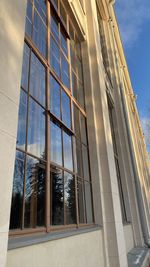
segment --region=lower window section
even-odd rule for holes
[[[66,220],[66,224],[75,224],[77,223],[76,214],[76,205],[75,188],[75,179],[73,175],[69,173],[65,172],[64,173],[64,200]]]
[[[67,171],[63,168],[51,164],[50,173],[50,197],[48,201],[49,205],[46,205],[46,162],[41,159],[34,158],[18,150],[17,149],[16,154],[14,176],[12,202],[10,224],[10,230],[15,230],[21,233],[21,230],[28,230],[37,229],[43,226],[46,230],[46,206],[49,206],[50,222],[50,228],[55,226],[66,227],[70,225],[77,227],[81,224],[92,224],[93,222],[92,206],[91,187],[91,183],[83,179],[77,178],[75,174]]]
[[[52,225],[63,225],[64,223],[64,198],[63,181],[63,174],[61,170],[56,167],[51,167],[51,179],[52,197],[52,205],[51,209],[52,211]]]
[[[24,227],[27,228],[33,228],[37,226],[44,226],[45,216],[45,169],[42,162],[38,160],[31,157],[27,156],[26,165],[26,176],[25,197],[25,206],[24,223]]]
[[[70,173],[63,171],[60,169],[56,167],[52,166],[51,169],[51,187],[52,203],[51,207],[52,219],[52,225],[62,225],[75,224],[77,223],[76,216],[76,207],[75,186],[75,180],[74,176]]]
[[[34,157],[27,156],[22,152],[16,151],[16,157],[14,175],[13,189],[12,200],[11,214],[10,223],[10,229],[16,229],[33,228],[43,226],[45,226],[45,163],[41,160],[33,158]]]
[[[23,192],[24,174],[24,164],[25,158],[24,153],[16,151],[16,157],[14,170],[13,187],[12,201],[11,208],[10,227],[10,229],[17,229],[21,228],[22,222],[22,216],[23,198]]]

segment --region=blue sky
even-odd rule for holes
[[[116,0],[115,9],[120,31],[125,52],[125,54],[128,66],[132,84],[134,91],[137,96],[137,105],[142,125],[149,154],[150,156],[150,0]]]

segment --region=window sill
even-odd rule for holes
[[[8,250],[10,250],[20,248],[37,244],[55,240],[73,236],[76,235],[87,233],[100,230],[102,226],[96,225],[93,226],[87,227],[79,229],[74,229],[67,231],[59,232],[47,233],[35,235],[29,236],[17,237],[13,238],[11,237],[8,242]]]
[[[147,263],[148,265],[149,261],[149,249],[146,247],[136,247],[134,248],[129,252],[127,256],[128,260],[128,266],[131,267],[135,266],[138,267],[150,266],[145,264]]]
[[[132,222],[123,222],[123,227],[130,225],[132,225]]]

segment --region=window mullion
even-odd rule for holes
[[[27,156],[26,152],[27,153],[28,137],[28,126],[29,110],[29,98],[30,100],[29,91],[30,77],[31,61],[31,50],[30,48],[29,64],[28,82],[27,99],[27,110],[26,125],[26,137],[25,152],[25,157],[24,172],[24,178],[23,193],[23,203],[22,218],[22,229],[24,229],[24,224],[25,208],[25,203],[26,187],[26,168],[27,160]]]
[[[46,207],[46,214],[45,212],[46,218],[46,228],[47,232],[49,231],[50,223],[51,211],[50,202],[51,192],[50,173],[50,118],[48,112],[46,112],[46,161],[47,159],[46,166],[46,197],[45,201]],[[50,55],[49,57],[50,51],[50,6],[49,1],[46,2],[47,6],[47,55],[48,63],[50,60]],[[49,110],[50,108],[50,96],[49,73],[49,69],[47,66],[46,71],[46,109]]]

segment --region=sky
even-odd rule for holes
[[[148,151],[150,157],[150,0],[116,0],[115,7],[116,14],[119,26],[121,36],[124,48],[126,58],[129,71],[134,92],[137,97],[137,101],[136,101],[144,133]]]

